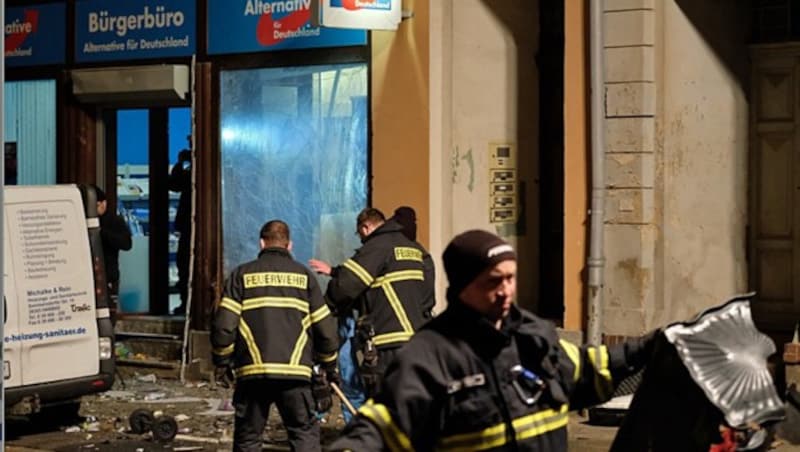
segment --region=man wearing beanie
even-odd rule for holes
[[[447,310],[422,328],[400,352],[387,370],[381,392],[359,410],[359,415],[328,450],[377,451],[381,450],[566,451],[568,412],[600,403],[610,398],[618,382],[642,368],[650,356],[654,335],[650,335],[613,347],[578,346],[559,339],[553,325],[518,307],[513,303],[516,287],[516,255],[514,249],[498,236],[482,230],[471,230],[456,236],[445,249],[443,260],[449,283]]]

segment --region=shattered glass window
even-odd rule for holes
[[[289,225],[293,243],[293,256],[305,265],[312,256],[336,265],[344,261],[359,245],[355,230],[356,216],[367,202],[367,65],[349,64],[222,71],[221,76],[221,151],[224,270],[226,274],[238,265],[255,258],[258,252],[260,227],[267,221],[280,218]]]

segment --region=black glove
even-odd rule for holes
[[[220,386],[224,388],[228,388],[232,387],[235,379],[233,373],[233,369],[228,366],[219,366],[215,368],[214,376],[215,380]]]
[[[657,344],[664,336],[661,329],[656,329],[638,338],[630,339],[622,344],[624,348],[625,364],[626,364],[625,375],[621,375],[623,378],[633,374],[640,370],[650,362]]]
[[[329,363],[323,364],[320,366],[325,375],[325,377],[328,383],[332,383],[338,385],[336,386],[341,386],[341,378],[338,369],[337,365],[336,360]]]
[[[325,371],[321,372],[314,372],[312,376],[311,392],[315,402],[315,408],[318,413],[323,413],[329,411],[332,405],[332,397],[331,390]]]

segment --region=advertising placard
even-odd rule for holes
[[[366,32],[362,30],[342,30],[330,29],[314,25],[312,19],[313,2],[320,0],[208,0],[208,53],[213,54],[241,53],[306,48],[366,45]]]
[[[84,62],[189,56],[196,52],[196,0],[152,0],[130,1],[84,0],[76,2],[76,43],[75,56],[77,62]]]
[[[321,15],[321,24],[326,27],[379,30],[396,30],[402,18],[401,0],[316,0],[322,2]]]
[[[64,2],[57,4],[44,4],[21,7],[7,7],[5,14],[5,64],[9,67],[43,65],[64,63],[65,59],[66,23]]]

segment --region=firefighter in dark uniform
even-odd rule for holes
[[[356,328],[356,343],[364,357],[359,370],[367,397],[376,393],[380,377],[398,349],[427,321],[434,304],[433,269],[427,251],[415,242],[408,239],[403,232],[403,226],[393,219],[386,221],[382,212],[373,208],[366,208],[360,212],[357,218],[357,230],[363,244],[352,257],[334,269],[322,261],[311,260],[310,265],[315,271],[331,275],[325,298],[337,311],[346,312],[354,307],[361,313]]]
[[[314,404],[310,383],[313,363],[319,364],[328,380],[336,381],[336,363],[338,343],[335,322],[312,272],[292,258],[289,228],[284,222],[275,220],[267,223],[261,229],[259,258],[235,268],[226,282],[223,295],[214,315],[211,340],[217,377],[223,379],[231,369],[235,380],[233,403],[235,410],[233,451],[261,451],[263,432],[271,404],[275,403],[288,433],[291,448],[295,451],[320,451],[320,428],[313,414]]]
[[[642,367],[651,353],[654,333],[614,347],[577,346],[559,339],[552,324],[516,307],[512,301],[516,288],[516,257],[513,248],[500,238],[486,231],[472,230],[455,237],[444,251],[443,259],[449,282],[447,310],[422,328],[398,354],[386,373],[382,391],[359,410],[359,414],[329,450],[376,451],[384,450],[449,451],[567,451],[568,411],[593,405],[608,399],[619,381]]]

